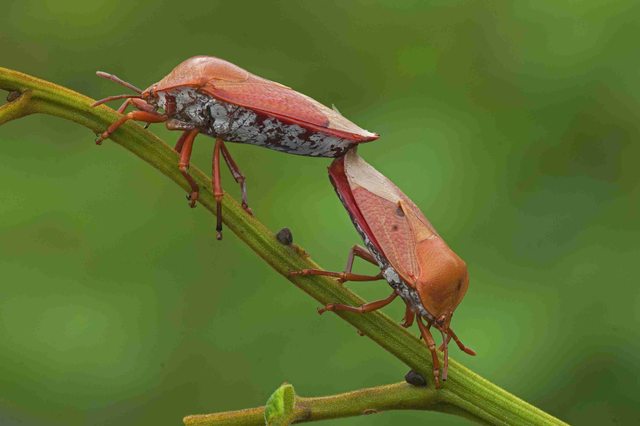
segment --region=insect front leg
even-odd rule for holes
[[[137,109],[143,111],[145,111],[151,113],[156,113],[156,109],[154,106],[143,100],[138,98],[129,98],[128,103],[132,105]],[[121,112],[120,110],[117,111],[123,113],[126,108],[125,104],[124,105],[120,107],[123,108]]]
[[[444,363],[442,375],[442,380],[445,381],[447,380],[448,372],[448,336],[441,328],[440,330],[444,347],[443,355]]]
[[[440,379],[439,375],[440,369],[440,365],[439,360],[437,355],[435,342],[428,328],[424,324],[421,317],[418,317],[417,322],[422,336],[430,351],[432,356],[433,366],[433,372],[435,383],[435,387],[440,389]]]
[[[130,120],[140,121],[150,123],[158,123],[167,121],[168,117],[154,112],[142,111],[134,111],[126,114],[108,127],[107,130],[97,137],[96,144],[100,145],[104,139],[106,139],[125,123]]]
[[[131,103],[131,98],[128,99],[123,102],[123,103],[117,110],[118,113],[123,114],[127,108]]]
[[[254,215],[251,209],[248,205],[247,198],[247,194],[246,179],[238,167],[236,163],[232,157],[223,141],[221,144],[221,149],[223,157],[235,181],[239,184],[241,188],[242,200],[242,206],[247,213]]]

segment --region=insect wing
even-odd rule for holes
[[[420,275],[420,261],[417,247],[419,243],[438,235],[435,230],[413,202],[398,188],[388,179],[367,163],[354,152],[350,151],[344,158],[344,169],[353,199],[369,229],[384,255],[397,272],[409,283],[414,283]]]
[[[238,83],[239,82],[247,81],[250,75],[249,72],[227,61],[218,58],[205,56],[195,56],[184,61],[177,66],[166,76],[155,85],[157,91],[164,91],[183,86],[196,87],[202,87],[214,79],[221,81],[232,82]]]
[[[344,170],[344,156],[334,160],[329,168],[329,177],[338,195],[353,221],[358,226],[380,253],[382,252],[380,246],[376,240],[374,235],[359,209],[351,191],[350,185]]]
[[[300,124],[313,130],[320,131],[357,142],[363,142],[377,139],[378,135],[364,130],[344,117],[336,111],[325,106],[315,100],[288,87],[272,81],[264,79],[251,74],[246,81],[238,82],[230,81],[212,80],[202,88],[204,92],[221,100],[248,108],[275,117],[292,124]]]
[[[298,124],[315,131],[319,131],[353,141],[357,143],[375,140],[379,136],[361,128],[345,118],[338,112],[325,106],[311,98],[281,84],[254,75],[230,62],[218,58],[206,56],[197,56],[185,60],[154,86],[156,91],[166,91],[178,87],[194,87],[203,92],[218,99],[272,116],[290,124]]]

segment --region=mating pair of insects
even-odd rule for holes
[[[345,118],[338,112],[284,85],[256,76],[229,62],[213,57],[197,56],[183,62],[157,83],[143,91],[111,74],[98,72],[99,76],[112,80],[134,91],[136,95],[116,95],[97,101],[94,106],[116,99],[127,99],[117,111],[123,114],[129,105],[137,109],[125,114],[98,136],[96,143],[100,143],[130,119],[150,123],[165,122],[167,129],[183,131],[174,149],[180,154],[178,167],[192,189],[188,197],[191,207],[195,207],[199,192],[198,186],[188,171],[195,136],[202,133],[214,138],[212,185],[217,207],[217,238],[221,238],[222,225],[221,202],[223,195],[220,174],[220,154],[225,161],[242,192],[242,205],[248,214],[253,214],[248,206],[245,178],[225,146],[224,141],[253,144],[292,154],[335,158],[329,169],[329,178],[367,248],[355,245],[350,251],[345,272],[333,272],[311,269],[292,271],[292,275],[322,275],[336,277],[340,282],[386,280],[394,290],[388,298],[355,307],[339,304],[328,304],[318,312],[341,310],[364,313],[382,308],[399,296],[407,304],[403,324],[406,328],[417,322],[420,332],[432,355],[436,388],[447,378],[448,344],[452,338],[461,350],[471,355],[476,353],[463,345],[450,326],[453,313],[467,291],[469,279],[466,264],[452,251],[415,204],[394,184],[360,157],[354,148],[359,144],[377,139],[378,135],[364,130]],[[356,255],[380,268],[378,275],[362,275],[351,272]],[[440,350],[444,351],[442,376],[434,339],[430,331],[433,326],[443,335]]]

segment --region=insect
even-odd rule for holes
[[[440,365],[437,355],[435,342],[430,330],[435,327],[442,335],[440,350],[444,351],[443,381],[447,380],[448,360],[448,343],[452,337],[461,350],[471,355],[476,353],[464,345],[450,327],[453,313],[467,291],[469,279],[466,264],[451,250],[418,208],[397,186],[361,158],[355,151],[351,150],[344,156],[335,160],[329,168],[329,177],[338,195],[366,246],[352,246],[344,273],[312,269],[293,271],[291,275],[324,275],[338,278],[339,282],[352,281],[371,281],[385,279],[394,290],[389,297],[359,306],[349,306],[341,304],[327,304],[319,313],[330,311],[371,312],[386,306],[399,296],[407,305],[402,325],[407,328],[417,321],[420,332],[432,355],[436,388],[440,386]],[[363,275],[352,273],[353,262],[356,256],[379,267],[381,271],[378,275]]]
[[[98,76],[111,80],[132,90],[137,94],[111,96],[95,102],[93,107],[117,99],[127,99],[117,111],[123,114],[129,105],[138,109],[124,115],[97,137],[96,143],[100,144],[126,122],[132,120],[153,123],[164,122],[168,129],[183,131],[174,149],[180,154],[179,169],[192,188],[188,198],[191,207],[195,207],[199,193],[198,185],[188,172],[193,143],[196,136],[201,133],[214,138],[212,185],[217,207],[217,237],[221,240],[222,222],[221,200],[224,194],[221,183],[219,162],[221,154],[234,179],[241,186],[242,206],[251,214],[247,201],[246,180],[225,145],[224,141],[252,144],[292,154],[317,157],[339,157],[355,145],[377,139],[378,135],[364,130],[345,118],[338,112],[286,86],[257,76],[225,60],[207,56],[195,56],[181,63],[165,77],[144,91],[114,75],[98,71]]]

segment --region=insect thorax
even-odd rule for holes
[[[165,92],[158,92],[158,107],[166,108],[167,99],[175,100],[175,112],[171,115],[176,128],[199,128],[201,132],[213,137],[220,137],[226,141],[251,144],[289,153],[308,156],[327,157],[338,157],[342,155],[353,145],[353,141],[305,128],[299,125],[286,123],[274,117],[243,107],[222,101],[191,88],[180,88]]]

